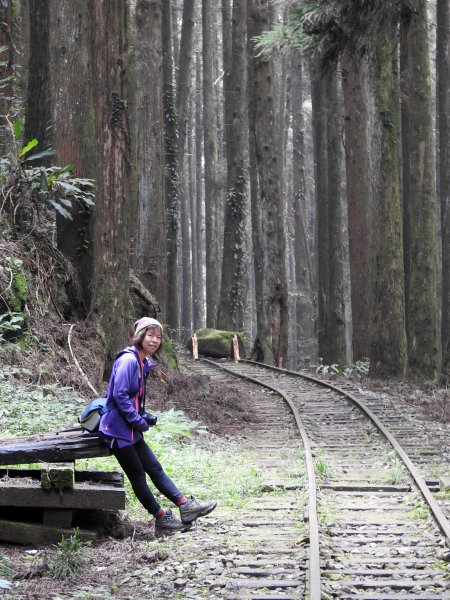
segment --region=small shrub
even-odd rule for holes
[[[67,579],[80,573],[84,567],[85,561],[85,549],[91,545],[91,541],[83,541],[80,539],[79,530],[75,528],[72,535],[67,539],[62,536],[61,540],[56,546],[56,552],[47,559],[47,570],[51,577],[57,580]]]

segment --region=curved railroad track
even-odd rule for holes
[[[257,502],[257,517],[243,524],[243,532],[236,554],[227,566],[224,594],[217,589],[214,597],[245,598],[260,600],[307,598],[313,600],[332,598],[436,600],[450,598],[450,569],[445,561],[450,539],[450,527],[444,512],[435,500],[421,472],[435,454],[430,447],[430,439],[411,435],[411,423],[406,425],[400,412],[381,406],[377,399],[360,393],[346,385],[346,390],[305,375],[246,361],[222,363],[202,359],[195,361],[183,358],[184,367],[215,377],[237,376],[265,387],[267,401],[256,403],[253,409],[263,415],[262,433],[247,442],[260,468],[269,474],[278,468],[279,485],[279,502],[275,502],[272,494],[267,503],[262,496]],[[302,451],[302,465],[297,467],[297,481],[291,486],[283,471],[283,454],[296,448]]]

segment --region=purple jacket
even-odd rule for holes
[[[107,394],[108,400],[113,400],[114,407],[102,416],[99,428],[100,434],[107,439],[109,446],[116,439],[119,447],[127,446],[136,442],[142,438],[141,432],[149,429],[147,422],[140,415],[135,406],[135,399],[139,392],[140,384],[143,389],[138,410],[142,410],[142,403],[145,396],[145,382],[149,372],[155,365],[148,359],[144,359],[143,365],[144,367],[143,380],[141,376],[141,370],[138,352],[136,347],[127,347],[118,354],[112,368]]]

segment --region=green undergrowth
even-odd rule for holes
[[[257,469],[246,457],[236,453],[230,443],[209,435],[199,423],[189,420],[183,412],[171,410],[163,413],[155,413],[158,417],[158,425],[145,433],[145,439],[162,464],[165,471],[185,495],[194,494],[200,498],[216,498],[223,504],[231,505],[236,501],[253,493],[259,488],[260,476]],[[119,467],[114,457],[87,459],[77,461],[77,469],[115,470]],[[127,479],[124,480],[128,499],[127,506],[133,518],[148,518],[147,514],[136,499]],[[171,505],[165,498],[160,497],[161,504],[167,508]],[[158,493],[150,483],[152,490],[158,497]]]
[[[258,471],[249,459],[235,451],[233,444],[209,433],[201,423],[189,420],[183,411],[173,410],[157,413],[159,423],[145,434],[145,439],[158,457],[167,473],[186,496],[192,493],[201,498],[217,498],[222,503],[231,503],[254,492],[259,487],[260,479]],[[56,431],[76,426],[78,416],[86,404],[86,399],[81,398],[72,388],[34,383],[30,380],[31,374],[24,368],[8,367],[0,369],[0,420],[2,424],[0,438],[4,440]],[[117,462],[113,456],[80,460],[75,463],[78,470],[120,470]],[[135,497],[126,479],[125,486],[127,491],[128,507],[133,518],[147,518],[146,514]],[[166,506],[169,502],[163,498],[162,503]],[[39,468],[39,464],[28,466]]]

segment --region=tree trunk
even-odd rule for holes
[[[450,379],[450,42],[449,27],[439,26],[437,30],[437,95],[439,160],[438,167],[441,217],[442,253],[442,359],[443,366],[442,371],[444,379],[447,383]],[[449,0],[437,0],[437,24],[448,24],[450,20],[450,5]]]
[[[373,212],[374,218],[373,228],[376,233],[373,239],[373,261],[371,265],[373,288],[373,309],[370,347],[371,375],[378,377],[404,377],[406,365],[406,340],[404,314],[404,285],[403,262],[402,225],[397,142],[398,138],[398,106],[395,100],[396,86],[393,75],[392,60],[395,44],[395,25],[386,20],[380,30],[377,42],[375,61],[375,103],[378,129],[377,150],[378,162]]]
[[[343,217],[341,183],[342,152],[341,139],[342,124],[340,118],[341,111],[336,70],[328,72],[326,83],[327,118],[328,184],[328,202],[329,254],[329,314],[328,318],[329,332],[327,364],[337,363],[341,365],[347,363],[346,342],[346,317],[345,302]]]
[[[14,150],[14,139],[10,124],[13,122],[14,118],[11,112],[12,108],[13,88],[13,55],[12,32],[12,2],[6,2],[6,6],[4,3],[0,4],[0,47],[6,48],[0,52],[0,156],[3,156],[9,152]]]
[[[344,121],[345,133],[346,182],[347,190],[349,247],[351,284],[351,297],[353,334],[352,341],[354,361],[369,357],[370,292],[370,283],[367,278],[371,228],[369,214],[371,188],[369,175],[370,171],[368,136],[368,121],[366,79],[367,64],[346,55],[343,59],[343,84],[345,117]]]
[[[309,365],[314,359],[314,309],[313,286],[313,268],[308,243],[306,197],[305,154],[305,138],[303,104],[303,69],[301,55],[297,50],[292,50],[291,55],[291,62],[290,66],[291,78],[292,135],[293,152],[292,161],[294,241],[296,301],[297,357],[300,365]]]
[[[270,62],[266,57],[256,52],[253,39],[267,29],[269,4],[267,0],[250,0],[247,4],[247,30],[249,50],[248,64],[249,100],[249,124],[252,149],[250,169],[254,171],[251,183],[256,188],[252,193],[252,216],[257,220],[251,224],[255,232],[253,238],[255,257],[255,273],[258,310],[258,329],[253,354],[268,363],[279,363],[286,358],[288,339],[287,331],[288,321],[284,200],[279,190],[278,173],[276,138],[274,124],[274,111]]]
[[[191,74],[193,43],[194,20],[195,0],[184,0],[183,5],[183,12],[178,70],[177,87],[177,105],[178,127],[178,153],[177,160],[179,165],[183,165],[186,135],[186,125],[190,106],[189,99],[192,79]]]
[[[135,51],[136,77],[138,84],[136,88],[136,125],[134,130],[136,143],[137,182],[138,208],[134,265],[136,272],[146,287],[154,294],[164,311],[162,318],[166,318],[167,294],[167,253],[166,244],[167,216],[165,200],[165,163],[162,85],[162,0],[151,1],[138,0],[136,4],[135,17],[136,30]]]
[[[225,74],[225,83],[224,113],[227,165],[227,196],[225,204],[224,227],[224,241],[221,290],[217,324],[218,328],[239,331],[243,331],[247,297],[247,213],[248,213],[246,156],[248,151],[248,143],[245,135],[247,119],[245,114],[246,86],[245,55],[245,3],[241,0],[234,0],[232,20],[232,57],[229,74]]]
[[[203,67],[203,120],[205,167],[205,215],[206,237],[206,323],[208,327],[216,327],[217,313],[220,289],[220,268],[221,260],[220,251],[219,218],[218,209],[220,205],[219,184],[216,96],[214,87],[215,75],[214,65],[215,31],[214,23],[215,13],[215,8],[213,0],[202,0]]]
[[[317,275],[318,297],[318,346],[319,356],[327,365],[331,356],[331,343],[329,329],[330,296],[329,281],[329,263],[330,249],[328,214],[328,152],[326,98],[326,82],[324,76],[312,69],[311,78],[312,112],[314,152],[314,167],[317,213],[316,237],[317,241]]]
[[[24,139],[24,144],[35,138],[39,141],[39,151],[47,148],[49,144],[49,126],[51,122],[51,109],[48,100],[50,96],[49,81],[49,0],[29,0],[30,47],[26,96]]]
[[[92,63],[89,58],[91,51],[92,21],[88,3],[83,4],[75,3],[70,0],[50,0],[49,21],[51,36],[49,49],[50,57],[50,103],[52,110],[51,144],[55,152],[55,163],[62,166],[70,163],[74,164],[74,175],[83,178],[96,178],[96,127],[94,111],[94,100],[92,92]],[[92,249],[90,241],[92,236],[93,218],[93,209],[78,204],[71,207],[72,221],[57,214],[57,242],[60,249],[71,261],[75,268],[82,288],[82,299],[85,309],[90,306],[92,298]],[[73,298],[73,304],[81,300]]]
[[[180,210],[179,165],[177,159],[177,124],[174,85],[174,64],[172,42],[171,7],[171,0],[163,0],[162,5],[162,34],[163,56],[163,107],[165,130],[166,199],[167,223],[167,290],[166,319],[169,326],[174,333],[178,333],[179,325],[178,250],[179,244]]]
[[[409,246],[407,254],[409,258],[409,281],[407,318],[408,358],[408,372],[410,376],[422,379],[436,379],[440,368],[440,345],[438,331],[437,285],[437,254],[435,200],[435,177],[434,162],[428,34],[427,5],[426,0],[416,0],[411,5],[410,11],[405,10],[402,18],[407,19],[408,69],[408,80],[410,171],[409,189],[410,197],[405,200],[409,205]]]
[[[118,350],[123,346],[128,331],[130,240],[129,214],[131,209],[128,191],[129,159],[128,154],[126,58],[127,54],[127,10],[125,1],[109,2],[94,0],[92,20],[95,25],[94,31],[93,74],[97,129],[96,197],[93,242],[93,255],[94,259],[93,278],[94,284],[93,307],[96,318],[104,333],[107,360],[110,365]]]
[[[203,133],[202,110],[201,94],[202,82],[202,72],[200,55],[198,52],[196,60],[196,84],[195,107],[195,128],[194,132],[195,138],[196,190],[196,195],[195,199],[196,207],[196,219],[195,223],[196,233],[196,245],[194,249],[194,259],[196,263],[197,278],[194,284],[194,310],[194,329],[204,326],[206,322],[205,315],[205,285],[203,269],[204,263],[205,237],[204,212],[203,175],[202,162],[203,164]]]

